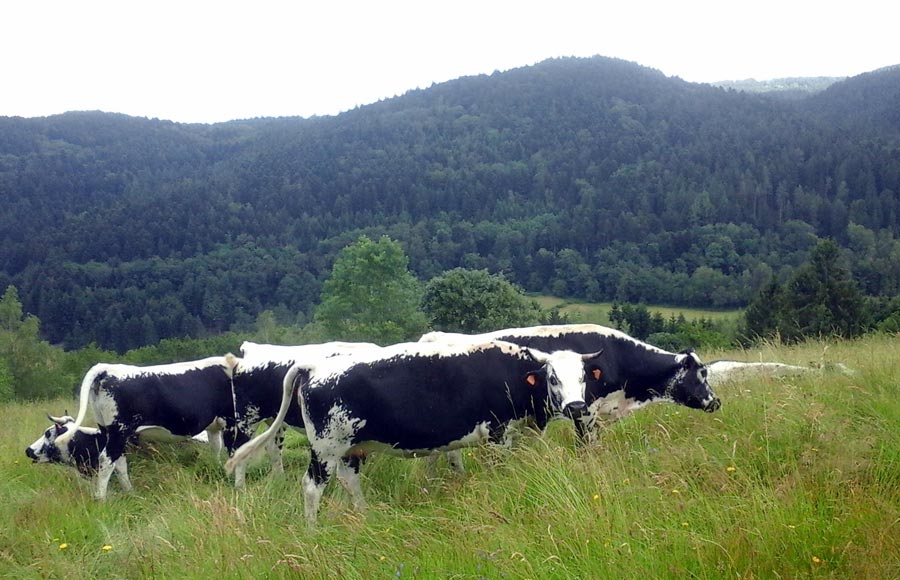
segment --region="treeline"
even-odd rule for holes
[[[422,283],[458,266],[497,273],[526,290],[588,300],[730,308],[746,306],[772,280],[784,285],[822,239],[835,240],[865,295],[887,300],[900,293],[900,137],[899,70],[887,69],[840,82],[813,96],[788,100],[689,83],[631,63],[600,58],[558,59],[504,73],[458,79],[329,118],[261,119],[204,126],[96,113],[73,113],[39,119],[0,118],[0,287],[17,286],[25,309],[39,317],[44,338],[73,350],[92,343],[121,352],[168,337],[200,337],[250,325],[266,310],[285,326],[309,321],[338,252],[361,236],[389,236],[403,245],[413,273]]]
[[[47,398],[73,391],[89,367],[98,362],[126,362],[134,364],[154,364],[188,360],[239,351],[240,342],[247,339],[275,344],[302,344],[341,340],[373,342],[383,345],[414,340],[429,329],[475,334],[510,327],[597,321],[572,319],[555,309],[546,311],[502,276],[482,270],[455,268],[423,284],[409,271],[409,261],[400,244],[385,236],[375,240],[364,236],[340,252],[323,287],[322,298],[307,324],[279,325],[271,311],[264,311],[241,331],[223,333],[203,339],[167,339],[120,354],[91,345],[67,352],[41,339],[39,318],[24,313],[16,287],[9,286],[0,301],[0,401],[12,398]],[[742,320],[729,323],[687,319],[682,315],[667,319],[643,305],[613,304],[608,316],[612,324],[637,338],[671,351],[702,348],[723,349],[760,340],[799,341],[809,337],[855,337],[870,331],[900,333],[900,297],[887,302],[865,297],[850,276],[833,241],[820,243],[784,287],[773,281],[755,297]]]

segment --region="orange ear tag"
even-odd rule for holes
[[[594,369],[593,372],[593,376],[595,380],[600,380],[601,374],[601,370],[599,369]]]
[[[526,379],[527,383],[533,387],[537,384],[537,380],[534,374],[531,374],[527,375]]]

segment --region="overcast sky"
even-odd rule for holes
[[[498,1],[487,0],[343,1],[113,0],[11,0],[0,3],[0,116],[43,116],[73,110],[99,110],[185,122],[213,122],[252,117],[329,115],[451,79],[529,65],[551,57],[600,55],[626,59],[690,81],[703,82],[752,78],[759,80],[796,76],[851,76],[900,62],[900,3],[887,0],[857,0],[850,2],[775,0],[622,0],[611,2],[594,0]]]

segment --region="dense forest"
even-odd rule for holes
[[[72,349],[91,344],[122,351],[170,337],[208,335],[251,323],[268,309],[283,323],[308,321],[338,252],[359,237],[388,235],[402,244],[414,273],[424,282],[458,266],[499,273],[526,290],[576,298],[705,307],[744,307],[773,280],[786,281],[822,239],[833,239],[865,295],[888,298],[900,292],[900,67],[891,67],[833,83],[821,92],[788,98],[690,83],[626,61],[596,57],[555,59],[507,72],[456,79],[330,117],[255,119],[201,126],[97,112],[74,112],[40,119],[0,117],[0,288],[16,285],[25,310],[39,317],[46,340]]]

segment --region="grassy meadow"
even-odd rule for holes
[[[572,322],[589,322],[603,325],[612,326],[608,314],[612,306],[612,302],[584,302],[574,301],[547,295],[541,295],[532,297],[541,307],[548,310],[557,307],[562,314],[567,314]],[[736,321],[742,314],[743,310],[709,310],[661,306],[652,305],[647,307],[651,313],[660,312],[665,319],[683,314],[687,320],[694,320],[704,318],[713,322]]]
[[[375,456],[364,468],[363,488],[371,507],[365,515],[352,511],[346,493],[334,483],[325,494],[316,532],[306,530],[298,482],[307,460],[302,436],[288,437],[285,476],[271,477],[262,465],[250,471],[247,489],[237,493],[226,479],[221,464],[200,444],[154,445],[131,452],[129,463],[134,492],[122,493],[114,476],[106,503],[92,501],[89,483],[69,467],[31,464],[23,451],[47,426],[46,414],[76,407],[72,400],[4,405],[0,453],[0,578],[324,578],[579,579],[600,578],[647,579],[900,578],[900,339],[881,335],[850,342],[812,342],[792,347],[772,345],[744,351],[699,353],[707,360],[726,358],[822,364],[841,362],[856,370],[853,376],[830,370],[800,376],[746,379],[718,387],[724,408],[712,415],[664,404],[648,408],[605,428],[594,444],[575,446],[571,425],[557,421],[544,436],[526,434],[513,449],[482,447],[465,452],[467,475],[457,477],[441,459],[433,471],[422,461]]]

